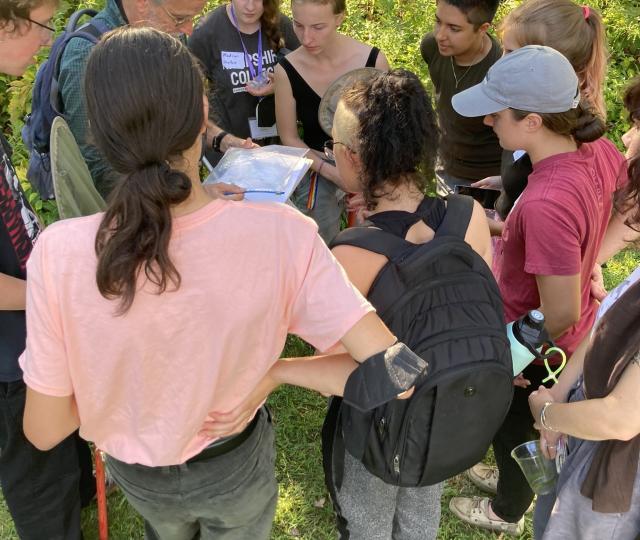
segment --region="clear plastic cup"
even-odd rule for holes
[[[557,477],[557,473],[555,461],[546,459],[540,449],[539,440],[525,442],[512,450],[511,455],[520,467],[532,490],[538,495],[548,494],[554,490]]]

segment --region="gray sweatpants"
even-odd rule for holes
[[[268,413],[263,407],[258,413],[257,423],[251,435],[238,447],[224,455],[175,466],[155,467],[127,464],[107,456],[107,466],[129,502],[145,518],[145,538],[155,540],[190,540],[197,538],[204,540],[265,540],[269,538],[277,500],[277,486],[274,467],[275,461],[274,434]]]
[[[440,518],[440,501],[443,484],[418,488],[406,488],[390,485],[368,472],[362,463],[345,451],[343,481],[341,488],[335,495],[343,517],[346,521],[350,540],[434,540],[437,534]]]

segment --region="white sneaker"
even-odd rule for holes
[[[470,497],[455,497],[450,500],[449,507],[452,512],[461,520],[466,523],[488,530],[499,532],[515,536],[522,534],[524,530],[524,518],[522,518],[516,523],[512,523],[494,519],[489,516],[489,498]]]
[[[483,463],[479,463],[467,470],[467,475],[471,482],[481,490],[491,494],[497,494],[497,485],[499,474],[497,469]]]

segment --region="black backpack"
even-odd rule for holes
[[[54,199],[54,192],[50,158],[50,137],[53,120],[58,116],[63,116],[63,106],[58,81],[61,60],[64,50],[71,39],[81,38],[96,44],[109,29],[103,21],[93,19],[98,12],[88,8],[75,12],[70,18],[63,33],[53,43],[48,59],[44,61],[38,70],[33,88],[31,113],[26,117],[22,133],[23,140],[30,153],[27,178],[42,199]],[[80,20],[85,16],[93,17],[90,22],[80,26]]]
[[[416,382],[414,394],[407,400],[393,400],[370,411],[363,411],[346,404],[341,398],[333,397],[323,428],[323,453],[325,473],[330,493],[342,484],[344,449],[361,461],[369,472],[390,484],[406,487],[433,485],[462,472],[484,457],[510,406],[513,393],[513,377],[510,347],[506,334],[501,296],[496,282],[487,263],[463,240],[474,208],[471,197],[449,196],[446,215],[432,240],[424,244],[413,244],[399,237],[373,227],[357,227],[344,230],[334,240],[331,246],[351,245],[384,255],[389,259],[372,284],[368,297],[380,317],[395,335],[426,362],[426,368]]]

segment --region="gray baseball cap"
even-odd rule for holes
[[[540,113],[556,113],[565,112],[578,106],[580,99],[577,76],[570,62],[556,50],[546,46],[530,45],[521,48],[502,57],[490,69],[482,82],[453,96],[451,105],[461,116],[474,117],[495,113],[508,108]]]

